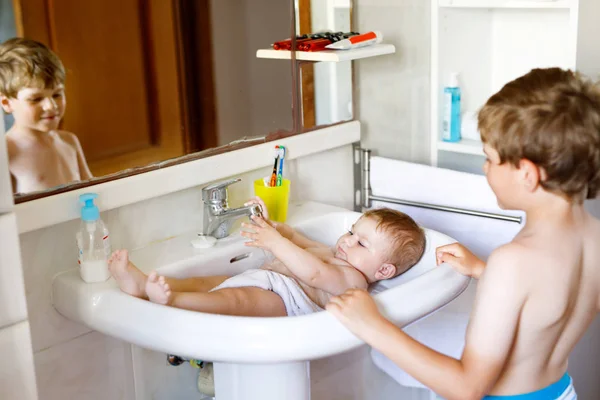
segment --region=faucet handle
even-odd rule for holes
[[[218,201],[222,201],[227,200],[227,187],[230,185],[241,181],[241,178],[235,178],[224,181],[218,182],[214,184],[207,186],[202,189],[202,200],[205,202]]]

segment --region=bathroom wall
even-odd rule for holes
[[[262,135],[281,129],[292,129],[291,94],[292,85],[291,74],[291,63],[287,61],[268,60],[256,58],[256,49],[269,47],[273,41],[290,36],[290,1],[257,0],[241,2],[237,0],[212,0],[210,4],[212,25],[213,57],[213,69],[216,101],[218,138],[220,144],[225,144],[244,136]]]
[[[384,157],[427,164],[430,158],[429,130],[430,16],[430,1],[422,0],[353,0],[355,29],[361,32],[378,29],[384,33],[384,42],[396,45],[396,54],[361,60],[354,63],[355,73],[355,96],[356,118],[361,121],[362,133],[361,143],[364,147],[372,149],[374,154]]]
[[[185,399],[200,398],[196,388],[196,371],[186,364],[178,367],[166,366],[165,355],[139,348],[90,330],[81,325],[68,321],[55,311],[51,304],[51,279],[58,273],[76,267],[76,255],[74,234],[78,227],[78,221],[70,221],[20,235],[26,293],[32,336],[34,355],[40,400],[64,399],[111,400]],[[105,212],[102,217],[110,228],[113,247],[135,249],[155,241],[198,229],[202,216],[200,187],[174,193]],[[290,161],[287,170],[292,181],[292,197],[296,202],[309,199],[352,209],[352,146],[344,147]],[[269,174],[269,168],[240,174],[243,181],[230,187],[230,205],[237,206],[252,195],[252,180]],[[325,168],[333,179],[316,179]],[[321,370],[331,370],[326,364]]]

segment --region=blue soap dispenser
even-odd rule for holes
[[[108,267],[108,261],[111,251],[108,230],[100,218],[99,208],[93,203],[98,195],[94,193],[87,193],[80,196],[79,201],[84,204],[81,210],[81,221],[80,228],[76,235],[76,239],[78,248],[78,260],[81,278],[87,283],[102,282],[110,278],[110,273]]]
[[[448,142],[457,142],[461,140],[461,90],[458,83],[458,73],[454,72],[450,74],[450,78],[446,87],[444,87],[443,98],[443,110],[442,133],[442,140]]]

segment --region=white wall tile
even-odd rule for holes
[[[37,399],[35,375],[29,328],[29,324],[25,321],[0,329],[0,399],[7,400],[33,400]]]
[[[4,326],[13,324],[27,319],[27,312],[23,279],[17,227],[15,214],[12,213],[8,214],[0,215],[0,328]]]
[[[132,365],[131,348],[129,344],[95,332],[91,332],[68,342],[34,354],[39,400],[57,400],[74,399],[97,400],[134,400],[133,372]]]

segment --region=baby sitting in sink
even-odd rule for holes
[[[109,267],[121,290],[131,295],[149,300],[153,302],[189,310],[226,315],[271,317],[280,316],[298,316],[322,310],[332,296],[339,295],[351,288],[365,289],[374,282],[395,277],[406,271],[418,262],[425,250],[425,236],[423,230],[406,214],[387,208],[370,210],[363,214],[348,232],[340,237],[333,248],[306,238],[288,225],[270,221],[263,202],[258,197],[245,204],[259,203],[264,211],[263,218],[252,217],[253,224],[244,223],[242,235],[250,239],[245,245],[262,248],[272,253],[274,257],[273,261],[267,262],[259,269],[251,269],[234,276],[211,276],[180,279],[159,276],[154,271],[147,276],[128,260],[127,250],[115,251],[109,261]]]

